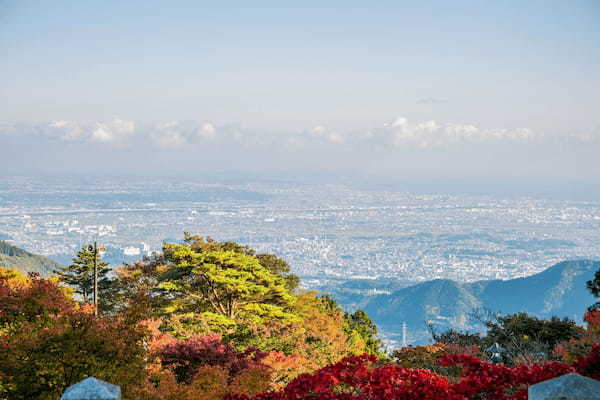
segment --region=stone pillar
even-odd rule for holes
[[[582,376],[576,373],[571,373],[562,376],[541,382],[537,384],[533,385],[528,388],[528,400],[600,400],[600,381]]]
[[[61,400],[121,400],[121,391],[120,387],[97,379],[92,377],[89,377],[67,388],[61,398]]]

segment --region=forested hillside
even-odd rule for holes
[[[0,240],[0,267],[17,270],[24,273],[34,272],[40,274],[40,276],[45,277],[52,275],[53,271],[61,267],[60,264],[44,256],[33,254],[10,244],[5,241]]]
[[[386,332],[396,339],[400,337],[402,323],[407,323],[411,336],[409,340],[413,343],[423,343],[431,340],[426,325],[428,320],[440,329],[452,328],[459,329],[481,329],[482,325],[472,318],[472,312],[485,309],[506,314],[515,313],[524,311],[539,318],[548,318],[552,316],[567,317],[580,322],[586,308],[594,301],[591,293],[581,289],[600,267],[600,261],[574,260],[559,263],[540,273],[527,277],[508,280],[491,280],[468,283],[462,283],[449,280],[433,280],[397,290],[391,293],[372,297],[365,308],[374,321]]]

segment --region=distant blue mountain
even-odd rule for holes
[[[470,317],[474,310],[487,309],[505,314],[524,311],[539,318],[547,318],[553,316],[568,317],[580,322],[585,311],[595,300],[586,288],[586,281],[592,279],[594,274],[600,267],[600,261],[579,260],[561,262],[540,273],[528,277],[509,280],[488,280],[469,283],[462,283],[442,279],[425,282],[397,290],[391,293],[372,296],[364,308],[390,340],[398,340],[401,333],[401,327],[404,322],[408,325],[410,342],[425,343],[429,337],[426,327],[426,321],[431,322],[439,330],[450,328],[476,330],[482,327]]]

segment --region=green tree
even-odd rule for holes
[[[376,324],[371,319],[365,311],[359,309],[353,313],[345,313],[346,328],[345,326],[346,333],[350,336],[353,332],[357,333],[365,344],[365,352],[371,354],[382,356],[382,342],[377,338],[378,330]]]
[[[108,311],[114,306],[113,302],[115,283],[108,275],[111,270],[108,263],[103,261],[99,252],[94,252],[92,245],[88,245],[81,248],[73,259],[73,264],[54,271],[58,276],[60,281],[74,288],[75,292],[80,295],[83,303],[88,304],[92,303],[93,299],[94,281],[94,258],[96,258],[98,280],[99,310],[104,311]]]
[[[554,317],[547,320],[537,318],[522,312],[515,314],[495,317],[496,319],[485,322],[487,329],[487,334],[482,343],[485,347],[497,342],[502,347],[507,350],[507,354],[513,361],[544,358],[548,356],[556,344],[575,338],[579,338],[584,332],[583,328],[579,326],[571,319]]]
[[[599,270],[595,272],[594,278],[586,282],[588,289],[594,297],[599,298],[600,296],[600,268]],[[596,302],[596,303],[589,307],[590,312],[591,311],[600,309],[600,301]]]
[[[381,341],[377,338],[378,332],[377,326],[371,319],[365,311],[358,309],[353,313],[344,312],[334,298],[329,295],[323,295],[318,298],[319,309],[323,312],[331,315],[338,314],[343,315],[343,330],[346,335],[350,346],[361,348],[361,353],[367,353],[375,355],[382,358],[384,355],[382,351],[383,345]]]
[[[292,291],[297,289],[300,281],[298,276],[291,273],[290,265],[284,260],[273,254],[267,253],[261,253],[257,254],[255,250],[246,245],[242,245],[238,243],[231,241],[220,242],[216,241],[210,237],[205,238],[202,236],[190,234],[186,232],[184,234],[184,242],[192,249],[197,252],[204,252],[220,250],[225,251],[232,251],[236,253],[242,254],[256,258],[261,265],[274,274],[284,279],[287,289]]]
[[[291,291],[296,290],[299,286],[300,280],[298,276],[291,273],[290,272],[291,269],[288,263],[284,260],[273,254],[267,253],[262,253],[255,255],[261,265],[266,268],[273,273],[283,278],[285,282],[287,289]]]
[[[215,319],[215,323],[232,323],[238,319],[260,321],[265,319],[293,317],[288,311],[293,301],[293,297],[285,285],[284,279],[270,271],[260,264],[256,257],[231,250],[223,250],[217,246],[203,251],[192,243],[179,244],[165,244],[163,250],[165,260],[169,263],[165,272],[161,275],[159,288],[166,291],[173,299],[168,311],[201,313]]]
[[[435,330],[432,324],[428,324],[429,330],[433,338],[435,343],[441,343],[449,345],[472,346],[482,347],[482,338],[479,334],[466,331],[462,331],[454,329],[449,329],[443,332],[439,333]]]

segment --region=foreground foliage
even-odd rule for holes
[[[446,354],[437,361],[443,367],[457,367],[460,372],[458,378],[444,377],[426,369],[413,369],[389,363],[381,363],[373,355],[367,355],[347,357],[312,374],[301,375],[279,392],[271,392],[260,394],[254,397],[240,394],[227,396],[227,400],[352,400],[378,400],[399,399],[412,400],[445,399],[458,400],[477,399],[500,400],[527,400],[527,389],[530,385],[571,372],[576,372],[598,379],[600,371],[600,344],[596,344],[590,354],[580,359],[572,366],[558,362],[548,362],[540,364],[521,364],[511,367],[490,363],[468,354]]]
[[[20,276],[9,277],[0,273],[0,397],[13,400],[26,399],[57,399],[65,388],[91,375],[127,388],[143,377],[145,367],[143,340],[146,331],[129,315],[125,314],[110,318],[94,318],[92,307],[80,307],[71,297],[69,292],[58,286],[55,281],[34,276],[27,278]]]
[[[247,246],[187,235],[182,244],[165,244],[162,254],[119,268],[111,279],[111,307],[95,318],[92,305],[74,300],[74,290],[85,300],[83,286],[73,283],[71,288],[61,286],[59,278],[43,279],[0,268],[0,400],[57,399],[66,387],[90,375],[121,386],[125,400],[312,400],[382,400],[386,399],[524,400],[529,385],[573,371],[600,380],[600,310],[591,309],[585,316],[585,329],[566,319],[539,320],[522,313],[501,317],[487,324],[488,336],[452,331],[437,335],[438,342],[429,346],[405,347],[386,356],[377,337],[377,327],[362,310],[346,314],[332,298],[297,289],[298,279],[289,272],[289,265],[272,254],[257,254]],[[511,356],[500,365],[486,361],[483,350],[492,340],[508,347]],[[545,357],[537,357],[541,348]]]

